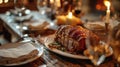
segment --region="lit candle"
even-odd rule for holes
[[[81,25],[82,23],[80,19],[80,18],[75,17],[72,13],[73,12],[69,12],[68,15],[64,16],[65,15],[57,16],[57,25],[73,25],[73,26],[77,25]]]
[[[72,12],[69,12],[67,16],[66,17],[66,23],[68,24],[72,24],[72,21],[73,17]]]
[[[111,5],[109,1],[104,1],[105,6],[107,7],[106,14],[106,23],[109,23],[110,15],[110,7]]]

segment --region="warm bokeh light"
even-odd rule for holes
[[[68,18],[72,18],[72,12],[69,12],[68,14]]]
[[[96,7],[97,10],[100,10],[102,8],[100,4],[97,4]]]
[[[61,5],[60,0],[55,0],[55,6],[57,7],[61,7]]]
[[[3,0],[0,0],[0,4],[4,3],[3,2]]]
[[[53,2],[54,4],[54,0],[50,0],[51,5]]]
[[[4,3],[6,3],[10,0],[4,0]]]
[[[9,0],[0,0],[0,4],[4,3],[8,3]]]

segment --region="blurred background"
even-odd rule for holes
[[[83,10],[87,12],[91,12],[97,10],[101,11],[105,11],[106,9],[106,8],[103,2],[105,0],[70,0],[73,1],[72,6],[74,6],[74,2],[77,1],[81,1],[82,2],[81,5]],[[10,9],[14,9],[14,0],[0,0],[0,13],[4,13],[4,12],[9,10]],[[29,9],[33,10],[37,10],[36,4],[37,0],[24,0],[24,2]],[[120,4],[120,0],[110,0],[112,5],[112,8],[110,9],[118,11],[119,13],[120,9],[119,4]],[[61,2],[62,3],[66,1],[71,1],[69,0],[60,0]],[[60,6],[63,7],[63,4]]]
[[[45,1],[47,5],[47,7],[51,7],[50,8],[55,10],[56,13],[56,15],[58,10],[58,14],[68,13],[69,9],[70,10],[72,11],[73,9],[76,15],[75,16],[80,14],[78,13],[82,13],[85,17],[86,14],[87,16],[87,17],[91,19],[91,17],[89,16],[87,15],[96,15],[99,17],[101,16],[105,16],[106,14],[106,9],[107,9],[105,5],[104,6],[104,1],[106,0],[59,0],[60,2],[60,4],[57,3],[59,2],[55,2],[58,4],[54,4],[54,6],[52,1],[56,1],[54,0],[45,0]],[[0,0],[0,12],[1,14],[6,13],[6,12],[11,10],[12,8],[14,11],[15,7],[14,1],[16,0]],[[112,16],[116,14],[119,19],[120,17],[120,10],[119,3],[120,5],[120,0],[108,0],[111,2],[111,6],[110,11],[111,9],[111,13],[110,15]],[[38,4],[38,0],[23,0],[24,6],[28,9],[32,11],[39,11]],[[0,34],[3,33],[3,31],[2,33],[4,27],[3,26],[2,22],[0,22]],[[49,14],[53,12],[54,15],[54,11],[50,12],[48,15],[49,17]],[[95,17],[96,19],[96,16],[92,16]]]
[[[11,9],[14,9],[14,0],[0,0],[0,13],[5,13],[7,11]],[[36,5],[36,1],[38,0],[24,0],[24,2],[28,8],[32,10],[36,10],[37,9],[35,5]]]

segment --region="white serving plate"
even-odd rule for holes
[[[66,52],[60,50],[55,48],[50,48],[48,45],[54,41],[54,39],[55,35],[51,35],[49,36],[44,38],[44,44],[48,50],[49,50],[57,54],[67,57],[77,59],[90,59],[86,56],[81,54],[77,55]],[[111,56],[113,53],[113,51],[111,47],[109,47],[110,53],[106,55],[106,57]]]

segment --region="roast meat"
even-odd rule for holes
[[[59,43],[67,49],[68,51],[73,52],[83,52],[86,48],[86,42],[85,41],[88,36],[89,36],[90,41],[92,46],[97,45],[99,41],[99,37],[95,35],[95,34],[88,30],[80,26],[75,26],[67,25],[64,25],[60,26],[56,33],[56,36],[55,41]]]

